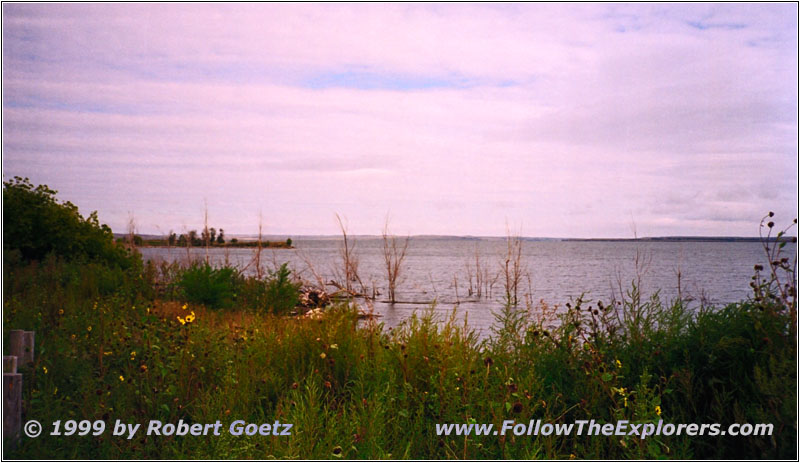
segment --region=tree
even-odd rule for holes
[[[217,238],[217,243],[219,244],[223,244],[225,243],[224,236],[224,230],[222,229],[220,229]]]
[[[189,243],[193,246],[200,246],[201,242],[202,241],[198,238],[198,234],[196,230],[192,230],[188,232],[188,239]]]
[[[56,199],[57,192],[44,185],[33,186],[28,178],[14,177],[11,181],[3,182],[3,245],[5,250],[17,250],[25,260],[41,260],[50,253],[71,260],[89,260],[98,261],[127,268],[135,264],[136,258],[121,246],[116,244],[111,230],[106,224],[100,224],[96,211],[91,213],[85,219],[79,212],[77,206],[68,201],[60,202]]]
[[[209,230],[209,243],[213,245],[216,241],[216,233],[217,233],[215,228],[211,227]]]

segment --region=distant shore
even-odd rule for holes
[[[208,248],[256,248],[260,245],[257,241],[246,241],[242,242],[209,245]],[[148,240],[136,247],[161,248],[186,248],[186,246],[182,246],[165,244],[162,240],[156,241],[158,242]],[[285,242],[265,241],[261,241],[261,248],[286,249],[294,249],[296,248],[292,245]],[[196,248],[205,248],[205,244],[198,246],[190,246]]]

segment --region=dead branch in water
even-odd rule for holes
[[[343,283],[338,284],[349,293],[357,294],[353,287],[353,283],[359,283],[362,288],[362,294],[366,293],[364,286],[358,274],[358,266],[359,262],[355,250],[355,242],[348,239],[347,228],[337,212],[336,217],[343,239],[339,251],[343,274],[339,273],[336,269],[334,270],[338,275],[339,280],[343,280]]]

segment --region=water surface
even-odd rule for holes
[[[630,289],[632,281],[640,276],[645,296],[658,291],[663,300],[671,300],[679,295],[679,275],[681,297],[719,305],[742,300],[749,296],[754,264],[766,264],[763,246],[757,242],[523,241],[521,261],[526,272],[518,290],[519,297],[561,306],[582,295],[591,300],[608,302],[616,293]],[[382,241],[378,238],[364,238],[355,240],[355,254],[359,260],[358,272],[365,291],[376,295],[375,310],[387,326],[395,326],[414,312],[425,308],[436,300],[436,311],[449,313],[456,305],[461,315],[467,314],[471,326],[484,332],[494,321],[492,313],[501,307],[505,296],[502,272],[507,246],[505,240],[491,239],[412,238],[402,268],[401,282],[397,289],[398,303],[388,304]],[[341,275],[340,241],[328,239],[294,241],[295,249],[266,249],[262,251],[261,264],[268,269],[285,262],[306,281],[316,282],[315,272],[327,283]],[[212,248],[207,251],[212,265],[233,264],[248,273],[254,273],[254,250],[250,248]],[[141,248],[143,258],[170,261],[188,259],[187,250],[180,248]],[[491,288],[483,287],[481,298],[477,296],[475,276],[476,251],[490,281],[495,281]],[[192,248],[190,257],[205,259],[205,248]],[[795,244],[788,244],[783,250],[792,259],[796,252]],[[470,291],[470,274],[472,282],[472,295]]]

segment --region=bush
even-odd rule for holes
[[[235,297],[235,290],[238,272],[230,267],[214,268],[207,264],[194,263],[185,270],[180,277],[178,284],[186,301],[201,304],[211,308],[217,308],[230,307]]]
[[[14,177],[11,181],[3,182],[3,206],[4,212],[3,235],[4,251],[17,250],[24,261],[41,260],[50,253],[69,260],[94,260],[126,268],[134,267],[140,259],[114,242],[112,230],[106,225],[100,224],[96,212],[92,212],[87,218],[81,216],[76,206],[70,202],[59,203],[55,196],[57,192],[44,185],[34,187],[27,178]]]
[[[299,293],[300,285],[291,281],[291,273],[285,263],[277,270],[270,273],[268,278],[264,281],[253,278],[245,280],[242,289],[244,305],[262,311],[279,314],[288,312],[297,306],[299,302]]]

